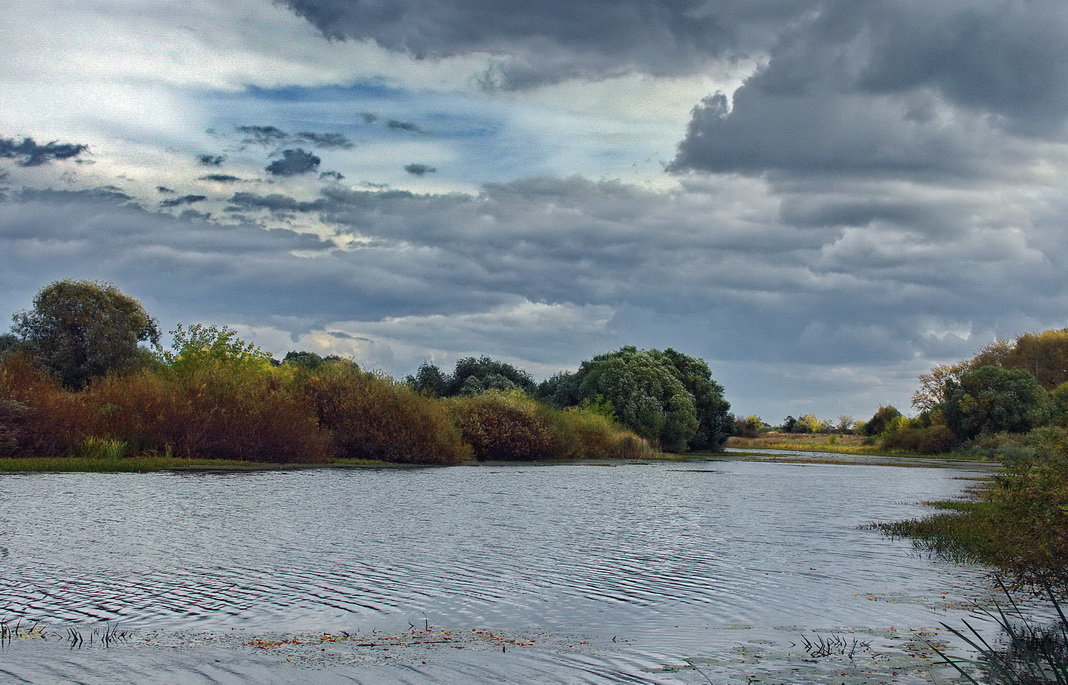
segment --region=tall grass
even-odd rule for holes
[[[1004,685],[1068,685],[1068,621],[1055,593],[1047,583],[1042,587],[1058,618],[1052,625],[1044,625],[1021,611],[1009,591],[999,579],[999,584],[1008,601],[1008,607],[995,603],[993,610],[983,609],[979,612],[1002,628],[1002,645],[992,645],[967,620],[963,621],[964,629],[941,624],[977,652],[978,659],[953,658],[932,645],[933,650],[973,685],[981,683],[966,666],[971,666],[986,676],[982,682]]]
[[[123,458],[126,454],[129,446],[127,442],[115,439],[91,436],[86,438],[81,447],[80,456],[85,459],[91,461],[101,460],[106,461],[114,461]]]

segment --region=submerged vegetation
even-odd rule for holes
[[[364,370],[351,360],[293,351],[281,363],[228,328],[195,324],[176,328],[170,349],[161,347],[155,321],[134,301],[109,284],[63,280],[41,290],[32,311],[16,314],[14,332],[0,337],[0,470],[141,470],[156,466],[213,462],[454,464],[471,458],[508,460],[655,457],[660,449],[682,450],[690,445],[723,443],[728,405],[704,362],[676,352],[627,348],[597,358],[599,384],[589,386],[614,392],[611,397],[577,391],[569,403],[542,391],[527,373],[489,357],[461,359],[451,375],[427,364],[404,382]],[[629,389],[630,379],[642,373],[661,382]],[[611,360],[626,361],[615,371]]]

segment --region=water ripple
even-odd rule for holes
[[[975,580],[981,571],[917,557],[906,542],[887,540],[859,525],[921,515],[917,502],[956,496],[964,483],[950,470],[725,462],[683,469],[669,465],[622,466],[609,469],[574,466],[464,468],[392,471],[309,471],[233,474],[63,474],[0,477],[0,613],[35,620],[81,622],[114,621],[169,629],[339,629],[359,625],[403,626],[415,622],[639,635],[647,646],[678,643],[679,625],[709,630],[737,624],[771,627],[788,624],[861,625],[931,621],[934,612],[921,601],[875,602],[863,595],[933,595]],[[550,674],[565,668],[574,681],[624,682],[645,667],[634,654],[618,663],[568,654],[542,657],[525,668]],[[455,665],[454,680],[495,680],[495,675],[477,664]],[[226,665],[211,665],[186,680],[227,681]],[[414,665],[402,677],[424,683],[429,675]],[[74,671],[60,660],[50,673],[61,680]]]

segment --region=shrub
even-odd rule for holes
[[[554,458],[573,459],[589,459],[646,458],[656,454],[648,443],[607,416],[596,411],[574,407],[561,411],[542,405],[540,409],[541,416],[552,432]]]
[[[984,447],[973,445],[971,449],[989,449],[1004,460],[1005,471],[979,492],[976,501],[938,503],[953,512],[935,515],[925,519],[880,525],[888,533],[916,537],[920,544],[955,558],[976,559],[1011,572],[1026,580],[1046,578],[1061,584],[1068,584],[1068,431],[1057,429],[1042,429],[1025,436],[988,436]]]
[[[934,424],[926,427],[912,425],[906,426],[884,434],[880,440],[881,446],[887,449],[896,449],[916,452],[922,454],[936,454],[951,451],[957,444],[955,436],[944,424]]]
[[[27,416],[29,410],[25,405],[12,399],[0,398],[0,456],[9,457],[18,454],[19,444],[22,437]]]
[[[89,415],[79,394],[67,392],[54,377],[43,370],[26,356],[16,353],[5,357],[0,365],[0,399],[18,404],[23,409],[8,408],[19,414],[14,424],[17,430],[17,445],[13,446],[15,456],[68,456],[77,448],[88,433]]]
[[[465,441],[471,445],[476,459],[527,460],[551,459],[557,456],[558,444],[537,403],[521,393],[491,391],[481,395],[450,399],[447,405]]]
[[[319,429],[315,416],[284,372],[267,366],[236,366],[221,362],[205,360],[189,368],[148,371],[129,376],[106,378],[83,393],[93,412],[94,434],[110,436],[126,441],[138,452],[173,453],[181,457],[281,462],[325,462],[333,455],[328,434]]]
[[[471,453],[440,401],[424,396],[407,385],[361,371],[349,363],[327,363],[299,378],[302,391],[320,426],[330,431],[337,454],[341,458],[382,460],[393,462],[451,464],[463,459]]]

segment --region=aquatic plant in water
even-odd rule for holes
[[[993,647],[967,620],[963,621],[966,631],[942,623],[944,627],[979,653],[976,659],[953,658],[931,644],[932,649],[949,665],[956,669],[968,682],[978,685],[982,682],[965,669],[966,665],[976,666],[993,683],[1001,685],[1034,685],[1045,684],[1068,685],[1068,620],[1050,585],[1044,582],[1043,588],[1057,615],[1057,621],[1052,625],[1044,625],[1023,614],[1002,581],[998,578],[998,584],[1008,600],[1010,611],[995,602],[994,610],[984,609],[979,612],[999,625],[1002,631],[1002,644]]]

